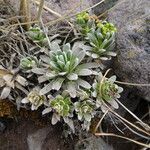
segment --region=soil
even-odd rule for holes
[[[40,125],[38,121],[36,122],[30,119],[21,119],[17,121],[10,119],[5,119],[5,123],[7,127],[7,128],[4,132],[0,134],[0,150],[28,150],[27,138],[28,136],[29,135],[36,132],[37,130],[42,128],[45,127],[45,125]],[[50,132],[47,137],[42,147],[42,150],[72,150],[73,148],[73,141],[69,140],[69,141],[67,144],[63,138],[62,140],[62,132],[61,125],[59,125],[53,126],[49,124],[48,126],[47,124],[46,127],[50,127]]]
[[[1,117],[0,120],[2,122],[6,125],[6,128],[3,133],[0,134],[0,150],[27,150],[28,148],[27,139],[28,135],[34,133],[38,130],[46,127],[50,127],[50,131],[51,130],[44,141],[44,143],[42,147],[42,150],[73,150],[76,139],[70,139],[72,138],[65,139],[62,135],[62,124],[58,124],[55,126],[51,125],[49,119],[46,117],[41,117],[40,113],[38,112],[34,112],[23,110],[21,110],[20,115],[15,119],[10,119],[5,117]],[[115,150],[139,150],[143,147],[141,147],[128,141],[117,138],[106,137],[105,140],[108,143],[113,146]],[[144,101],[141,101],[137,108],[135,112],[136,115],[141,118],[148,110],[148,102]],[[147,141],[142,141],[141,139],[137,139],[137,136],[130,131],[126,129],[125,128],[124,132],[127,137],[144,142],[144,143]],[[107,132],[115,133],[116,134],[120,134],[120,132],[113,126],[115,125],[110,125],[106,126],[106,124],[104,124],[107,129]],[[129,121],[134,122],[136,121],[129,115],[125,116]],[[145,117],[145,122],[147,121],[148,124],[150,124],[149,119]],[[120,125],[117,126],[122,130],[123,130],[124,126]]]

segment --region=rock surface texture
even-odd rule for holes
[[[120,0],[117,4],[108,14],[108,19],[117,26],[118,30],[117,41],[117,45],[118,55],[116,59],[113,67],[117,76],[119,76],[122,81],[127,82],[143,84],[150,84],[150,8],[150,1],[148,0]],[[136,94],[149,101],[150,101],[150,87],[146,86],[148,87],[137,86],[137,93],[134,94]]]
[[[93,5],[92,0],[81,0],[83,1],[77,0],[45,0],[44,5],[44,9],[42,15],[43,20],[44,22],[48,22],[59,18],[59,15],[65,15],[69,16],[81,11]],[[31,16],[32,20],[36,19],[38,12],[37,14],[38,9],[38,5],[40,0],[34,0],[36,1],[30,0],[31,1],[30,5],[31,11]],[[19,12],[20,2],[20,0],[7,0],[14,9],[15,11]],[[51,10],[55,12],[56,13],[51,13]]]
[[[1,132],[1,123],[0,126],[0,150],[72,150],[73,148],[73,140],[69,139],[65,144],[64,140],[65,141],[63,137],[62,139],[62,129],[60,126],[60,125],[53,126],[49,123],[47,126],[45,123],[39,122],[40,120],[37,123],[37,120],[35,121],[30,120],[30,119],[31,118],[27,119],[18,120],[18,122],[11,120],[10,119],[8,123],[7,121],[7,126],[6,130]]]
[[[42,146],[48,134],[51,130],[51,128],[42,128],[44,129],[39,129],[39,130],[32,134],[28,135],[27,141],[29,149],[30,150],[36,150],[34,149],[38,150],[42,150]]]
[[[105,142],[102,138],[93,136],[90,136],[90,138],[84,139],[82,142],[82,140],[78,142],[75,146],[75,150],[114,150],[113,147],[112,147]]]

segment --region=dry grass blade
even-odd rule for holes
[[[130,138],[119,135],[111,133],[95,133],[96,136],[107,136],[116,137],[127,140],[134,143],[139,145],[142,146],[147,147],[145,148],[150,148],[150,145],[139,142]]]
[[[40,2],[36,0],[32,0],[35,1],[36,4],[39,5],[39,8],[37,20],[39,20],[40,16],[41,16],[42,10],[43,8],[49,12],[60,18],[62,17],[62,15],[54,11],[48,7],[44,5],[44,0],[40,0],[42,1]],[[71,22],[67,21],[68,24],[72,27],[73,27],[73,24]]]
[[[90,7],[83,10],[84,11],[88,11],[96,7],[106,1],[104,0],[103,0],[99,2]]]
[[[116,116],[115,115],[116,119],[117,119],[129,130],[134,134],[142,138],[149,140],[150,138],[139,133],[133,129],[129,127],[126,123]],[[122,131],[120,132],[124,134]],[[123,131],[125,129],[124,127]]]
[[[13,24],[7,27],[9,28],[14,27],[20,25],[25,25],[30,24],[30,25],[35,23],[39,23],[39,21],[35,20],[37,21],[32,21],[20,23]]]
[[[132,83],[126,82],[114,81],[117,83],[124,85],[137,86],[145,86],[150,87],[150,84],[142,84]]]
[[[20,16],[23,16],[23,18],[21,19],[23,23],[26,22],[30,22],[31,18],[30,17],[30,5],[29,0],[21,0],[20,3]],[[24,26],[26,30],[29,30],[30,26],[30,23],[26,23],[28,24],[24,24],[26,25]]]
[[[10,74],[7,70],[1,69],[0,70],[0,78],[8,74]]]
[[[101,90],[102,84],[103,82],[106,78],[106,76],[111,69],[108,69],[105,73],[101,80],[100,79],[100,84],[99,89],[100,95],[102,95]]]
[[[110,108],[110,112],[111,112],[125,122],[134,128],[146,134],[146,135],[150,136],[150,133],[145,131],[145,130],[142,129],[130,122],[124,118],[119,115],[119,114],[114,111],[109,107],[106,105],[106,107]]]
[[[58,17],[62,17],[61,14],[60,14],[56,12],[44,5],[44,0],[40,0],[42,1],[40,2],[36,0],[31,0],[34,1],[38,6],[39,4],[39,10],[40,12],[37,12],[40,14],[38,16],[41,15],[41,11],[40,9],[43,9],[44,7],[44,9]],[[37,17],[37,18],[38,18],[39,17]]]
[[[62,16],[62,14],[60,18],[53,21],[51,21],[45,24],[47,25],[47,26],[56,24],[57,22],[62,21],[66,19],[73,18],[71,17],[76,16],[74,15],[70,16],[70,15],[74,10],[80,6],[81,6],[82,2],[82,0],[79,2],[81,3],[79,3],[72,9],[66,14]],[[57,13],[56,15],[58,16]],[[49,9],[49,11],[50,11],[50,10]],[[53,12],[53,14],[54,14],[54,13]],[[60,14],[59,13],[59,15],[60,15]]]
[[[144,128],[149,130],[147,131],[150,131],[150,127],[146,124],[134,114],[127,108],[118,100],[116,100],[123,108],[137,120],[141,123],[143,127],[146,127]]]
[[[109,108],[103,115],[102,117],[97,124],[94,130],[94,132],[95,134],[98,128],[102,122],[102,121],[109,111]]]
[[[40,23],[40,19],[41,17],[44,4],[44,1],[46,0],[40,0],[38,13],[37,15],[37,19]]]

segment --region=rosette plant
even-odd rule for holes
[[[53,112],[52,121],[51,119],[52,124],[56,124],[59,121],[61,121],[61,117],[64,121],[64,122],[68,124],[73,131],[74,131],[73,121],[71,119],[73,116],[73,110],[74,110],[72,101],[71,101],[70,97],[62,95],[57,95],[55,98],[51,96],[50,102],[49,103],[49,107],[47,107],[47,108],[43,110],[42,114],[44,114],[48,113],[52,111]]]
[[[86,99],[84,100],[75,102],[74,105],[75,111],[78,117],[78,120],[83,121],[83,128],[87,129],[88,131],[89,129],[90,123],[92,118],[94,117],[95,113],[95,106],[94,102],[90,99]]]
[[[25,104],[28,103],[32,104],[31,105],[31,110],[36,110],[42,105],[43,105],[46,100],[46,97],[44,95],[40,95],[39,92],[39,87],[36,87],[28,93],[27,97],[24,98],[24,100],[23,98],[21,102]]]
[[[89,43],[91,47],[92,48],[89,48],[86,52],[87,55],[92,57],[93,58],[98,58],[104,60],[106,60],[111,58],[111,56],[116,56],[116,53],[112,51],[114,49],[115,43],[115,33],[114,31],[108,32],[104,32],[106,34],[103,34],[103,29],[102,31],[101,28],[97,28],[99,29],[93,29],[91,32],[87,33],[87,38],[86,36],[87,42],[88,43]]]
[[[76,22],[81,29],[80,30],[80,31],[83,35],[87,41],[87,44],[90,44],[91,48],[89,47],[86,52],[87,55],[92,57],[93,58],[99,58],[103,60],[106,60],[111,58],[111,56],[116,56],[116,53],[111,51],[114,49],[115,43],[115,35],[116,29],[114,25],[113,24],[106,21],[101,22],[101,21],[96,18],[91,18],[87,12],[83,12],[79,14],[78,14],[76,18]]]
[[[116,83],[115,85],[116,77],[117,76],[113,76],[109,78],[103,77],[104,76],[100,73],[99,77],[93,84],[93,88],[94,90],[92,94],[94,98],[95,96],[96,100],[97,107],[99,107],[100,106],[103,112],[105,111],[105,107],[104,103],[106,103],[110,104],[113,108],[118,109],[119,106],[117,102],[116,101],[119,97],[120,99],[120,94],[123,90],[123,88],[119,86]]]
[[[27,92],[27,90],[25,88],[28,84],[27,80],[17,72],[19,72],[19,69],[17,68],[13,69],[12,66],[11,62],[9,67],[5,68],[1,65],[0,66],[0,90],[1,92],[0,99],[4,99],[8,97],[10,97],[11,93],[11,91],[17,92],[17,90],[19,90],[26,94]]]
[[[56,96],[56,98],[50,102],[50,105],[54,111],[56,113],[60,116],[65,117],[69,116],[72,110],[72,103],[70,98],[68,97],[64,97],[60,95]]]
[[[91,87],[91,85],[85,80],[87,79],[82,77],[88,77],[86,76],[97,74],[90,68],[95,68],[99,67],[99,64],[97,63],[84,63],[85,51],[81,48],[82,42],[78,42],[74,43],[72,49],[69,43],[63,45],[62,50],[60,47],[56,42],[52,42],[54,43],[51,43],[51,48],[50,55],[47,59],[47,63],[45,64],[48,66],[48,70],[47,71],[44,75],[43,78],[46,78],[51,82],[45,86],[41,91],[42,94],[45,94],[52,90],[60,90],[61,87],[63,89],[61,90],[66,90],[70,95],[71,97],[75,98],[77,94],[77,90],[81,87],[86,89],[90,89]],[[42,58],[44,62],[46,59],[44,58]],[[42,80],[42,77],[39,77],[40,80]]]
[[[26,57],[25,57],[21,59],[20,64],[20,68],[24,70],[30,70],[35,67],[37,67],[38,63],[38,62],[37,58],[32,56],[33,57],[28,57],[30,56]]]
[[[47,39],[45,33],[44,34],[43,30],[41,30],[38,26],[36,27],[31,27],[27,33],[28,37],[34,42],[41,46],[43,46],[47,44]]]

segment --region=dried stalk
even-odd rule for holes
[[[30,0],[21,0],[20,3],[20,10],[19,14],[22,16],[21,23],[27,23],[24,25],[24,29],[26,30],[29,30],[30,26],[31,17],[30,16],[30,3],[29,5],[30,1],[29,3]]]
[[[40,0],[38,13],[37,18],[37,19],[40,23],[40,19],[42,14],[44,4],[44,0]]]
[[[150,145],[139,142],[135,140],[131,139],[130,138],[119,135],[111,133],[95,133],[96,136],[107,136],[116,137],[127,140],[134,143],[139,145],[142,146],[147,147],[145,148],[150,148]]]

